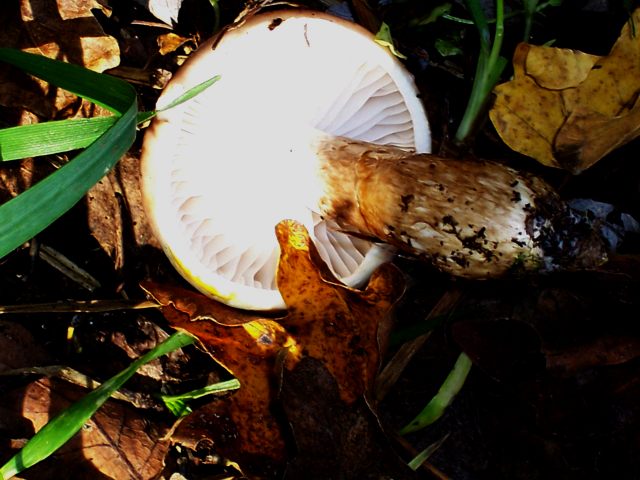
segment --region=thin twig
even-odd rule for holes
[[[153,308],[159,308],[160,306],[157,302],[145,300],[121,300],[110,300],[68,301],[33,304],[13,305],[0,306],[0,314],[51,313],[96,313],[123,310],[133,310]]]

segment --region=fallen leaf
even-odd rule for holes
[[[6,370],[47,364],[50,360],[43,348],[39,346],[31,334],[26,328],[15,322],[0,321],[0,372]]]
[[[271,475],[283,465],[287,452],[282,420],[273,413],[278,396],[276,370],[284,378],[290,373],[295,374],[300,363],[310,359],[322,366],[333,380],[341,407],[359,419],[361,410],[348,410],[363,401],[372,387],[379,365],[381,352],[390,326],[390,312],[404,290],[403,276],[395,267],[386,264],[376,271],[365,290],[361,291],[341,285],[322,262],[304,227],[292,221],[282,221],[276,228],[281,254],[277,275],[277,283],[288,309],[286,317],[274,320],[228,307],[197,293],[173,287],[145,284],[144,288],[163,306],[163,313],[172,326],[186,330],[199,338],[204,349],[217,361],[237,377],[241,384],[239,391],[224,401],[209,404],[185,419],[172,439],[193,447],[201,440],[213,440],[218,450],[239,463],[250,472]],[[306,379],[313,386],[316,379],[311,376]]]
[[[153,233],[146,216],[142,202],[142,193],[140,187],[140,181],[139,158],[130,154],[125,154],[111,171],[89,191],[86,197],[88,226],[92,236],[97,240],[101,247],[113,260],[115,269],[120,270],[124,265],[126,249],[142,249],[146,247],[160,248],[158,241]]]
[[[95,71],[100,72],[116,66],[119,62],[119,49],[117,41],[114,37],[106,35],[92,13],[93,8],[100,10],[105,7],[96,0],[21,0],[21,20],[32,44],[22,50],[78,64]]]
[[[288,309],[288,315],[281,320],[282,325],[293,335],[301,346],[305,355],[321,361],[336,380],[343,401],[350,403],[370,392],[380,363],[379,332],[383,332],[382,341],[390,326],[390,311],[404,291],[404,281],[401,273],[391,264],[383,265],[374,272],[366,289],[362,291],[344,286],[326,270],[317,268],[322,262],[304,227],[296,222],[284,221],[277,225],[276,232],[281,251],[277,274],[277,284]]]
[[[119,198],[121,191],[117,179],[112,171],[89,190],[86,197],[88,226],[92,236],[96,239],[104,251],[113,259],[114,268],[117,272],[122,269],[124,262],[123,219]]]
[[[514,79],[495,88],[496,100],[490,112],[490,118],[504,142],[514,150],[534,158],[544,165],[565,169],[577,174],[591,166],[610,152],[640,135],[640,104],[636,96],[640,88],[640,36],[634,34],[632,25],[640,22],[639,8],[626,23],[608,56],[600,57],[572,50],[521,44],[517,47],[513,57]]]
[[[565,375],[573,375],[582,370],[599,366],[618,365],[628,362],[640,357],[640,340],[632,336],[620,336],[606,335],[595,339],[589,343],[576,346],[572,348],[558,349],[548,349],[544,352],[546,357],[547,368],[559,371]]]
[[[157,38],[157,42],[159,49],[159,53],[162,55],[166,55],[175,51],[182,46],[189,42],[193,42],[193,38],[181,36],[171,32],[166,34],[160,35]]]
[[[559,90],[575,87],[585,80],[590,73],[594,65],[601,57],[584,53],[580,51],[556,48],[534,48],[528,50],[525,60],[525,72],[532,77],[540,87],[551,90]]]
[[[172,436],[172,440],[195,450],[201,441],[213,441],[218,452],[239,462],[251,472],[271,476],[285,459],[285,445],[278,422],[272,411],[274,396],[272,386],[273,375],[277,354],[290,341],[281,325],[275,321],[237,310],[210,299],[201,294],[182,288],[145,282],[142,287],[161,304],[163,315],[174,328],[182,329],[196,336],[207,353],[240,381],[241,389],[224,401],[215,401],[202,407],[183,420]]]

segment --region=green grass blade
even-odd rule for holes
[[[218,81],[221,77],[218,75],[195,86],[171,102],[165,107],[161,109],[150,111],[140,112],[138,115],[138,124],[144,123],[152,118],[160,112],[168,110],[177,106],[191,99]]]
[[[0,130],[0,161],[7,161],[31,157],[54,154],[87,147],[98,138],[114,124],[118,117],[114,116],[82,119],[76,119],[53,121],[37,124],[13,127]]]
[[[40,232],[67,211],[84,196],[86,192],[106,174],[134,142],[136,131],[136,110],[135,95],[129,109],[111,128],[74,159],[46,178],[0,207],[0,259]]]
[[[200,398],[209,395],[222,393],[241,388],[240,387],[240,382],[236,379],[231,379],[231,380],[215,383],[196,390],[176,395],[161,395],[160,398],[168,409],[177,417],[186,416],[192,412],[191,408],[186,401]]]
[[[26,469],[49,456],[68,441],[112,394],[131,378],[139,367],[153,360],[174,350],[188,345],[194,342],[195,338],[183,332],[179,332],[174,334],[165,341],[132,363],[129,367],[105,382],[99,387],[59,414],[42,428],[24,447],[0,469],[1,478],[7,479]]]
[[[83,197],[86,192],[106,174],[133,143],[136,133],[137,101],[135,90],[126,82],[73,65],[14,50],[0,49],[0,59],[24,69],[33,74],[102,105],[121,115],[109,129],[73,160],[37,184],[0,207],[0,258],[30,239],[62,215]]]
[[[459,144],[465,144],[473,132],[479,122],[481,115],[484,111],[489,100],[491,91],[499,79],[507,63],[506,59],[500,56],[504,34],[504,0],[496,0],[496,11],[495,34],[492,44],[488,23],[479,0],[467,0],[466,4],[474,19],[481,39],[481,47],[476,67],[476,72],[469,100],[462,119],[455,135],[455,141]]]
[[[401,435],[417,431],[433,423],[441,417],[446,409],[452,402],[455,397],[459,392],[464,384],[472,365],[471,361],[465,353],[461,353],[452,369],[437,393],[426,406],[410,423],[400,430]]]
[[[132,87],[125,82],[114,77],[89,70],[80,66],[54,60],[38,55],[0,47],[0,60],[11,64],[29,73],[119,114],[123,114],[130,108]]]
[[[428,446],[411,460],[407,465],[410,468],[415,471],[426,461],[440,448],[447,439],[451,433],[447,433],[444,437]]]
[[[46,122],[39,124],[19,126],[4,129],[0,129],[0,161],[7,161],[31,157],[54,154],[87,147],[114,124],[118,120],[115,116],[80,119],[74,119]],[[166,107],[158,111],[138,112],[136,121],[138,125],[154,117],[157,113],[179,105],[194,97],[220,79],[219,75],[192,88],[172,102]]]

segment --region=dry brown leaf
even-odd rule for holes
[[[165,34],[157,36],[157,42],[159,49],[159,53],[162,55],[166,55],[175,51],[182,46],[189,42],[193,42],[193,38],[181,36],[172,32]]]
[[[617,365],[632,361],[640,356],[640,339],[634,336],[604,335],[586,343],[563,349],[544,348],[547,368],[556,370],[567,376],[574,375],[579,371],[601,366]]]
[[[240,381],[241,387],[234,395],[224,401],[215,401],[199,409],[193,414],[184,419],[172,437],[173,441],[194,449],[200,441],[214,440],[217,451],[245,465],[251,465],[254,472],[268,473],[285,459],[285,445],[279,426],[271,410],[273,398],[272,380],[277,354],[289,341],[284,330],[277,322],[231,308],[193,291],[171,286],[146,283],[142,286],[162,305],[163,315],[173,327],[187,331],[199,339],[204,350]]]
[[[147,220],[142,201],[142,193],[140,187],[139,157],[127,153],[120,160],[114,169],[88,192],[86,199],[88,226],[93,237],[97,240],[101,247],[114,261],[114,267],[118,270],[124,266],[125,258],[125,245],[139,250],[147,246],[159,249],[159,244]],[[134,241],[126,243],[125,239]]]
[[[119,62],[119,47],[116,39],[106,35],[92,13],[92,9],[100,9],[104,7],[96,0],[22,0],[20,6],[23,25],[32,44],[28,47],[22,46],[25,51],[81,65],[89,69],[100,72],[116,66]]]
[[[212,439],[220,451],[251,471],[265,474],[282,465],[286,454],[282,425],[273,414],[273,405],[278,395],[275,373],[278,365],[286,372],[295,372],[302,358],[310,358],[320,363],[332,377],[344,409],[361,402],[371,389],[380,359],[379,334],[383,342],[389,330],[390,311],[404,290],[402,274],[389,264],[377,270],[364,292],[340,285],[322,264],[305,228],[293,221],[283,221],[276,228],[281,254],[277,275],[278,286],[288,307],[288,315],[276,321],[225,306],[200,294],[180,289],[148,284],[144,286],[163,306],[163,313],[172,326],[185,330],[197,336],[211,356],[239,379],[242,388],[227,400],[207,405],[185,419],[172,439],[193,447],[201,439]]]
[[[283,411],[291,428],[296,443],[296,457],[287,464],[285,479],[323,480],[333,478],[345,480],[380,479],[396,478],[406,480],[419,478],[396,453],[380,425],[380,422],[363,397],[352,404],[345,404],[340,397],[336,381],[321,362],[306,356],[290,371],[285,369],[282,374],[281,398]]]
[[[89,190],[86,197],[88,226],[92,236],[96,239],[102,248],[113,260],[115,269],[120,270],[124,264],[123,221],[121,207],[118,197],[121,193],[117,179],[113,171],[103,178]]]
[[[115,174],[118,180],[120,190],[122,194],[128,216],[127,220],[131,223],[128,227],[130,227],[136,247],[140,248],[148,246],[160,249],[159,241],[158,242],[147,219],[147,215],[143,207],[141,186],[140,179],[140,162],[139,158],[128,153],[123,156],[119,161],[115,169]]]
[[[39,346],[29,331],[18,323],[5,321],[0,321],[0,372],[6,370],[47,364],[50,360],[44,349]]]
[[[375,271],[366,289],[361,291],[343,286],[332,276],[325,280],[329,274],[325,269],[324,273],[315,266],[323,264],[304,227],[292,221],[283,221],[275,228],[281,251],[277,274],[277,285],[288,308],[288,315],[281,320],[282,325],[294,334],[305,355],[321,361],[337,382],[341,398],[348,404],[369,393],[379,367],[380,355],[378,336],[381,329],[385,335],[389,327],[391,309],[404,290],[404,283],[401,273],[391,264],[384,265]]]
[[[496,101],[490,112],[492,122],[505,143],[514,150],[534,158],[545,165],[578,173],[591,166],[608,153],[640,135],[640,106],[637,101],[637,93],[640,89],[640,36],[634,34],[630,24],[640,22],[640,8],[624,26],[619,37],[608,56],[599,57],[571,50],[520,44],[513,56],[514,80],[495,87]]]
[[[600,57],[573,50],[554,48],[531,48],[526,56],[525,67],[526,73],[533,78],[540,87],[552,90],[560,90],[575,87],[585,80]]]

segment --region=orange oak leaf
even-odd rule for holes
[[[266,475],[283,464],[286,457],[285,433],[287,426],[272,412],[279,393],[277,370],[293,371],[304,357],[320,362],[335,380],[341,401],[348,406],[365,397],[372,385],[379,365],[380,357],[390,325],[390,312],[404,290],[404,281],[401,273],[393,266],[386,265],[377,270],[364,291],[343,286],[328,272],[303,226],[293,221],[282,221],[276,228],[281,254],[277,275],[278,286],[288,308],[286,317],[272,319],[234,309],[192,291],[146,283],[145,289],[162,304],[163,313],[172,326],[188,331],[199,338],[202,346],[216,361],[238,378],[241,388],[227,399],[209,404],[187,417],[177,430],[174,441],[195,444],[198,440],[211,439],[220,451],[252,472]]]
[[[288,345],[294,346],[283,327],[275,321],[229,307],[194,291],[175,286],[146,283],[142,287],[162,305],[162,313],[174,328],[186,331],[197,337],[202,348],[217,362],[239,380],[241,387],[236,393],[223,401],[218,400],[204,406],[183,420],[172,437],[173,441],[195,449],[200,441],[213,441],[217,451],[256,473],[267,475],[285,460],[285,445],[278,422],[271,410],[274,398],[273,374],[278,353]]]
[[[379,367],[381,349],[377,338],[383,341],[390,322],[390,311],[403,292],[404,282],[401,273],[391,264],[382,265],[373,275],[365,291],[349,288],[341,284],[327,270],[316,268],[322,262],[304,227],[294,221],[283,221],[276,228],[276,233],[281,249],[281,255],[277,273],[277,284],[288,309],[288,315],[279,321],[296,338],[302,350],[303,355],[320,360],[336,380],[342,400],[351,403],[369,392]]]

